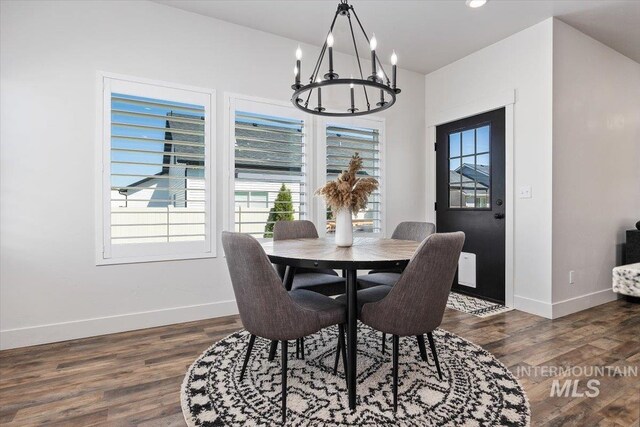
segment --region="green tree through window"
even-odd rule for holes
[[[283,182],[274,204],[269,213],[264,235],[265,238],[273,238],[273,230],[275,222],[280,221],[292,221],[294,218],[293,206],[291,192]]]

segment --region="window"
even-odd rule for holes
[[[449,134],[449,207],[459,209],[490,209],[490,124],[480,127],[457,131]]]
[[[213,220],[213,201],[210,190],[213,186],[212,163],[210,159],[212,132],[212,110],[213,92],[119,77],[103,76],[102,155],[102,198],[101,203],[102,247],[98,255],[98,263],[114,263],[214,256],[211,243]]]
[[[305,143],[305,124],[301,114],[293,108],[245,100],[233,100],[230,104],[233,128],[233,170],[232,189],[234,201],[233,206],[233,227],[236,231],[251,234],[259,238],[272,238],[273,224],[278,220],[288,219],[294,220],[307,218]]]
[[[341,172],[346,169],[351,158],[356,152],[363,158],[363,169],[359,174],[376,178],[380,184],[380,188],[369,197],[367,207],[353,218],[353,227],[355,233],[382,233],[382,196],[381,161],[382,129],[383,123],[378,121],[361,120],[352,121],[353,125],[337,124],[327,124],[325,129],[326,145],[326,177],[327,181],[336,179]],[[332,211],[328,208],[326,212],[326,233],[332,233],[336,230]]]

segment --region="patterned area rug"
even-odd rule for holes
[[[529,404],[521,386],[504,365],[489,353],[476,345],[444,330],[436,330],[434,334],[444,378],[440,381],[430,353],[428,362],[421,361],[416,339],[400,338],[399,408],[396,414],[392,410],[392,382],[390,348],[384,355],[381,351],[381,334],[360,324],[358,339],[358,405],[355,411],[349,411],[342,363],[336,377],[332,369],[337,339],[337,327],[328,328],[305,339],[306,360],[289,357],[287,426],[325,426],[346,425],[369,426],[399,425],[406,426],[528,426],[530,422]],[[244,380],[240,381],[239,376],[249,337],[247,331],[240,331],[218,342],[203,353],[188,370],[181,391],[182,410],[188,426],[277,426],[281,419],[280,407],[281,373],[279,356],[272,362],[267,361],[269,342],[260,338],[256,340]],[[290,354],[294,353],[294,341],[290,346]]]
[[[500,304],[465,295],[457,293],[451,292],[447,303],[447,307],[453,309],[480,317],[488,317],[497,314],[513,310]]]

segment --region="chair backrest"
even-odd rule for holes
[[[386,332],[402,336],[419,335],[432,331],[440,325],[444,312],[465,238],[464,233],[460,232],[433,234],[426,238],[419,247],[399,279],[386,297],[378,302],[364,305],[362,313],[363,319],[372,326]]]
[[[308,238],[318,238],[319,236],[316,228],[313,222],[306,220],[295,220],[293,221],[279,221],[274,224],[273,235],[273,240],[275,241],[291,239]],[[332,270],[322,269],[313,269],[297,268],[295,274],[312,273],[336,274]],[[275,268],[281,278],[284,278],[285,270],[285,266],[280,265],[276,265]]]
[[[293,335],[300,336],[306,329],[302,309],[295,304],[288,294],[259,242],[250,235],[223,231],[222,236],[222,242],[241,320],[244,326],[250,333],[269,339],[281,340]]]
[[[415,222],[407,221],[405,222],[401,222],[395,229],[391,237],[392,239],[407,240],[411,240],[420,242],[427,238],[431,234],[435,233],[435,226],[433,223],[423,222]]]
[[[274,224],[273,233],[273,240],[282,240],[302,238],[318,238],[318,232],[313,222],[306,220],[297,220],[293,221],[279,221]]]

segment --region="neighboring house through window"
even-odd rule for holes
[[[213,92],[204,90],[118,77],[104,76],[102,159],[102,192],[101,215],[103,248],[98,257],[98,263],[106,263],[215,256],[211,245],[213,222],[213,199],[209,191],[212,186],[212,164],[210,158],[211,149]]]
[[[449,135],[449,207],[457,209],[490,209],[490,190],[491,186],[490,177],[490,125],[484,125],[477,128],[454,132]]]
[[[307,198],[306,149],[306,131],[303,115],[292,107],[263,102],[240,99],[231,99],[230,108],[233,149],[233,174],[231,184],[233,195],[233,229],[239,232],[248,233],[258,238],[270,237],[274,222],[283,219],[303,219],[307,217],[308,202]]]

